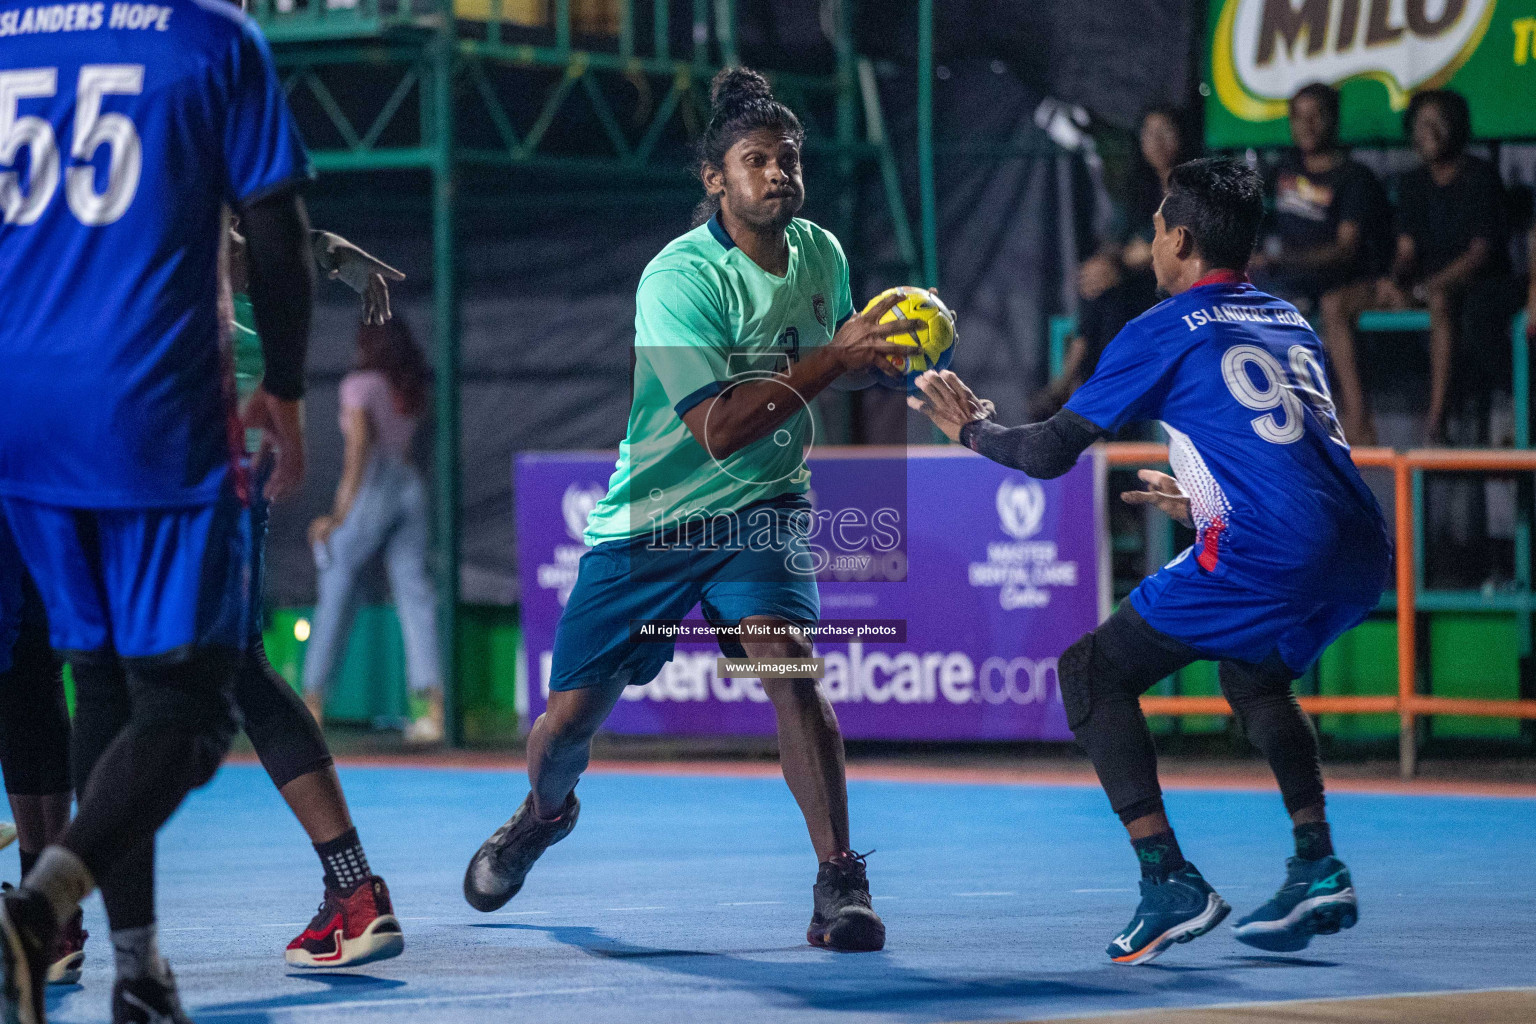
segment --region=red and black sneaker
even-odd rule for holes
[[[382,877],[370,876],[347,893],[326,888],[324,900],[308,928],[288,945],[285,955],[287,963],[302,967],[325,968],[360,964],[394,957],[402,952],[404,943],[400,925],[393,912],[387,887]]]
[[[47,983],[51,985],[73,985],[79,983],[84,963],[84,944],[89,935],[83,928],[83,913],[77,910],[74,916],[59,930],[46,976]]]

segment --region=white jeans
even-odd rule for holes
[[[346,644],[356,610],[359,573],[381,548],[403,635],[408,680],[412,692],[440,686],[439,638],[435,616],[435,593],[426,564],[429,528],[426,490],[421,474],[414,466],[391,455],[376,452],[365,471],[364,480],[347,516],[317,551],[318,597],[304,663],[305,692],[324,692],[329,687]]]

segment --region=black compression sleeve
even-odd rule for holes
[[[249,290],[266,366],[263,387],[271,394],[283,400],[298,400],[304,394],[304,372],[315,286],[315,274],[307,218],[302,201],[296,192],[288,191],[261,200],[242,211],[242,227],[246,238]]]
[[[1098,427],[1076,413],[1063,409],[1046,421],[1007,428],[989,420],[974,421],[965,425],[960,432],[960,442],[985,457],[1039,479],[1056,478],[1071,469],[1083,451],[1096,440],[1107,434]]]

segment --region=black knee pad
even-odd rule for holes
[[[1087,720],[1092,708],[1093,667],[1095,634],[1090,631],[1069,647],[1058,659],[1058,680],[1068,725],[1074,732]]]
[[[233,679],[241,655],[235,650],[220,648],[199,649],[177,660],[136,660],[128,665],[128,686],[133,698],[133,716],[136,722],[142,720],[153,733],[179,736],[189,743],[192,759],[188,768],[195,787],[205,784],[217,770],[239,726],[233,702]]]
[[[1218,678],[1223,695],[1231,706],[1236,722],[1255,746],[1265,750],[1269,737],[1277,730],[1283,731],[1298,722],[1310,730],[1310,720],[1300,711],[1291,688],[1294,676],[1277,656],[1262,664],[1256,665],[1230,661],[1221,662],[1218,667]]]
[[[1058,676],[1068,723],[1075,733],[1088,721],[1097,702],[1107,699],[1134,700],[1161,679],[1199,657],[1198,653],[1180,641],[1159,632],[1149,625],[1127,600],[1096,629],[1086,634],[1064,652],[1058,661]]]

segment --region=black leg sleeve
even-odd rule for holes
[[[1150,627],[1127,601],[1105,623],[1076,642],[1059,659],[1058,674],[1068,722],[1077,740],[1089,756],[1114,811],[1126,822],[1163,810],[1154,743],[1139,704],[1139,696],[1164,677],[1198,659],[1198,652]]]
[[[235,680],[235,701],[244,723],[244,728],[273,784],[280,790],[299,777],[331,766],[332,758],[321,731],[306,706],[288,683],[271,666],[259,634],[241,661]]]
[[[1288,814],[1324,802],[1324,791],[1317,738],[1311,720],[1301,709],[1291,689],[1294,674],[1276,657],[1260,666],[1228,661],[1219,665],[1219,677],[1222,690],[1247,738],[1267,759],[1279,785]]]
[[[79,812],[60,842],[78,856],[105,887],[112,866],[151,838],[191,790],[209,781],[221,762],[236,728],[230,691],[239,653],[231,649],[202,649],[173,664],[145,661],[128,664],[126,688],[108,687],[101,701],[81,701],[81,746],[102,747],[93,767],[77,766],[77,774],[89,772],[85,784],[79,787]],[[113,734],[104,718],[108,713],[122,717],[122,689],[126,689],[129,704],[126,720]]]
[[[42,796],[67,793],[71,790],[70,767],[70,727],[63,686],[62,665],[50,647],[46,618],[36,593],[28,582],[20,634],[13,650],[13,668],[0,676],[0,766],[8,795]]]

